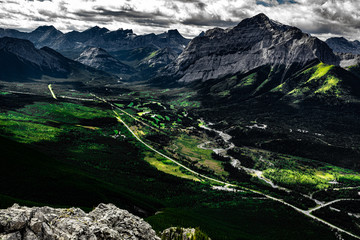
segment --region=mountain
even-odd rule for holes
[[[343,37],[332,37],[334,38],[330,38],[325,41],[332,50],[337,53],[345,53],[360,54],[360,42],[356,40],[354,41],[350,41]]]
[[[54,54],[49,48],[37,49],[35,47],[30,41],[26,40],[5,37],[0,39],[0,63],[2,67],[0,73],[0,80],[7,80],[13,78],[39,78],[43,75],[47,75],[55,77],[66,77],[70,72],[70,66],[69,61]]]
[[[135,69],[123,63],[112,56],[107,52],[104,49],[95,47],[91,47],[82,52],[80,56],[80,57],[75,60],[83,64],[94,68],[100,70],[110,73],[117,74],[132,74],[136,72]]]
[[[28,40],[6,37],[0,38],[0,63],[2,67],[0,71],[0,80],[7,81],[20,80],[41,79],[43,75],[58,78],[67,78],[69,77],[76,78],[82,75],[95,74],[109,77],[109,75],[69,59],[63,56],[59,53],[47,47],[44,47],[40,49],[35,48],[34,44]]]
[[[178,31],[177,29],[173,29],[175,30],[170,30],[161,34],[157,35],[158,39],[155,45],[159,46],[161,48],[168,48],[178,53],[179,54],[181,53],[190,41],[182,36]]]
[[[109,52],[116,51],[148,47],[154,47],[158,50],[166,47],[170,47],[179,54],[180,54],[189,42],[189,40],[185,38],[176,30],[172,30],[159,34],[135,35],[131,29],[119,29],[115,31],[111,31],[106,28],[101,28],[97,26],[93,27],[81,32],[77,31],[72,31],[64,34],[52,26],[42,26],[31,32],[27,33],[9,29],[0,29],[0,37],[5,36],[26,39],[32,41],[36,47],[42,47],[46,46],[61,52],[81,52],[91,46],[102,48]]]
[[[34,43],[36,43],[36,47],[40,47],[47,46],[51,45],[53,41],[61,37],[63,34],[62,32],[58,30],[53,26],[42,26],[40,27],[39,27],[30,33],[29,34],[27,38],[29,40]]]
[[[325,43],[316,38],[304,33],[298,28],[281,24],[269,19],[265,14],[260,14],[254,17],[246,19],[233,28],[225,29],[216,28],[207,31],[204,36],[199,36],[193,39],[179,57],[171,64],[166,69],[162,75],[172,76],[179,82],[190,83],[198,80],[205,81],[247,72],[258,67],[268,65],[275,69],[283,68],[284,77],[288,72],[288,70],[300,69],[313,60],[318,59],[324,63],[338,65],[340,60]]]
[[[360,138],[358,134],[354,134],[349,137],[349,132],[358,132],[357,124],[359,120],[358,112],[360,100],[360,73],[358,65],[348,69],[340,67],[340,57],[335,54],[325,42],[302,32],[297,28],[281,24],[271,20],[262,13],[254,17],[243,20],[235,27],[224,30],[217,28],[207,31],[204,36],[194,38],[178,58],[163,69],[157,76],[150,80],[152,84],[162,87],[182,86],[197,93],[188,100],[200,102],[201,108],[197,114],[206,117],[208,122],[219,122],[219,128],[228,130],[236,146],[250,146],[281,153],[290,154],[357,169],[359,152],[355,149]],[[266,130],[251,130],[247,127],[254,123],[265,124]],[[294,129],[307,130],[311,135],[294,133]],[[319,133],[325,136],[322,140],[314,136]]]
[[[178,57],[178,55],[176,51],[170,48],[162,48],[164,49],[154,51],[142,60],[140,62],[137,67],[139,69],[144,71],[145,70],[152,71],[154,72],[163,67],[164,67],[173,61]]]

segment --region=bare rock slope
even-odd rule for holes
[[[100,70],[110,73],[117,74],[130,74],[135,73],[135,69],[123,63],[112,56],[106,51],[104,49],[95,47],[89,47],[89,48],[82,52],[79,58],[75,60],[83,64],[94,68]]]
[[[169,64],[162,75],[169,76],[175,76],[175,79],[181,82],[192,82],[198,80],[205,81],[239,73],[243,73],[264,65],[279,66],[283,66],[288,69],[295,64],[299,68],[316,59],[328,64],[339,65],[339,59],[326,44],[320,40],[305,33],[295,27],[284,25],[270,19],[265,14],[260,14],[251,18],[245,19],[233,28],[225,29],[216,28],[208,31],[202,36],[199,36],[193,39],[182,53],[173,63]]]

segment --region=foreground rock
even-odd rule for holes
[[[47,207],[35,207],[31,208],[25,207],[21,207],[16,204],[7,209],[0,210],[0,240],[36,240],[45,239],[49,240],[56,239],[70,240],[81,239],[87,239],[91,240],[102,239],[124,239],[159,240],[151,226],[139,217],[133,215],[126,210],[122,210],[111,204],[101,204],[88,214],[78,208],[62,209],[58,209]]]
[[[202,232],[197,228],[196,229],[192,228],[184,228],[176,227],[172,227],[163,231],[161,235],[161,239],[164,240],[211,240],[206,234]]]

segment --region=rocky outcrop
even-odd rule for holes
[[[207,31],[204,36],[199,36],[193,39],[179,57],[172,63],[167,66],[165,70],[160,76],[173,76],[180,82],[192,82],[198,80],[205,81],[211,79],[216,79],[235,74],[247,72],[258,67],[266,65],[277,66],[281,65],[288,69],[295,64],[299,69],[317,58],[324,63],[339,65],[339,59],[324,42],[303,32],[298,28],[285,25],[272,20],[263,14],[260,14],[252,18],[246,19],[233,28],[225,29],[216,28]]]
[[[100,204],[94,210],[87,214],[79,208],[61,209],[57,209],[49,207],[35,207],[31,208],[25,207],[21,207],[16,204],[7,209],[0,210],[0,240],[39,240],[43,239],[52,240],[75,240],[79,239],[88,240],[104,239],[109,240],[113,239],[152,240],[159,240],[151,226],[140,218],[131,214],[127,210],[122,210],[111,204]]]
[[[346,53],[337,53],[340,59],[340,66],[345,68],[346,67],[357,65],[360,63],[360,54]]]
[[[95,47],[91,47],[82,52],[80,56],[80,57],[75,60],[83,64],[94,68],[100,70],[110,73],[117,74],[131,74],[136,72],[135,69],[123,63],[112,56],[107,52],[104,49]]]
[[[174,227],[170,227],[172,228],[165,229],[161,234],[161,239],[164,240],[211,240],[208,236],[197,228],[188,228]]]

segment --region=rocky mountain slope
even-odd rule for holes
[[[34,44],[28,40],[6,37],[0,38],[0,63],[2,67],[0,70],[0,80],[5,81],[12,81],[16,80],[25,81],[31,79],[40,79],[44,76],[47,76],[57,78],[75,78],[79,81],[81,77],[85,76],[93,78],[102,77],[111,78],[108,74],[101,72],[69,59],[63,56],[59,53],[47,47],[44,47],[40,49],[35,48]]]
[[[131,214],[127,210],[122,210],[111,204],[100,204],[94,210],[87,214],[79,208],[61,209],[57,209],[49,207],[35,207],[31,208],[25,207],[21,207],[16,204],[7,209],[0,210],[0,239],[5,240],[27,240],[46,239],[50,240],[54,239],[67,239],[71,240],[84,239],[104,239],[108,240],[113,239],[160,240],[150,225],[140,218]]]
[[[162,48],[164,49],[154,51],[144,58],[137,64],[136,68],[140,70],[144,76],[144,78],[151,76],[157,72],[160,69],[171,63],[173,61],[178,57],[178,53],[172,49],[170,48]]]
[[[79,58],[75,59],[77,61],[83,64],[94,68],[100,70],[110,73],[117,74],[132,74],[136,72],[135,69],[123,63],[112,56],[107,52],[104,49],[95,47],[91,47],[82,52]]]
[[[258,67],[268,65],[274,68],[284,67],[284,75],[290,69],[300,69],[313,60],[318,59],[325,63],[339,65],[339,59],[325,43],[318,39],[302,32],[300,29],[282,24],[269,19],[265,14],[260,14],[254,17],[246,19],[233,28],[225,29],[216,28],[207,31],[204,36],[199,36],[192,40],[182,54],[177,58],[175,62],[169,65],[163,75],[172,76],[179,82],[189,83],[198,80],[206,81],[249,71]]]
[[[66,75],[70,73],[70,59],[68,62],[65,58],[58,55],[49,48],[37,49],[34,46],[30,41],[26,40],[5,37],[0,39],[0,60],[2,68],[0,72],[0,76],[1,80],[6,80],[7,77],[39,77],[44,74],[51,76],[65,77]]]

